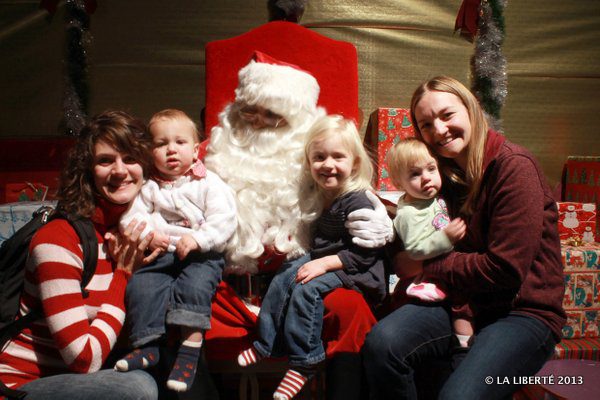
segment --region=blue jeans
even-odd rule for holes
[[[516,314],[510,314],[484,327],[477,332],[473,343],[465,358],[444,384],[439,395],[439,399],[505,399],[518,389],[519,385],[500,383],[505,376],[512,383],[512,376],[533,376],[552,354],[555,344],[551,331],[545,324],[535,318]],[[447,358],[453,345],[451,317],[448,310],[438,305],[420,305],[408,304],[396,310],[378,323],[367,336],[362,352],[372,399],[416,399],[417,395],[413,377],[414,369],[427,360]],[[491,384],[485,383],[489,378],[493,379]]]
[[[158,399],[158,388],[152,376],[146,372],[141,370],[132,371],[124,373],[109,369],[87,374],[64,374],[44,377],[25,384],[20,388],[27,392],[26,400],[102,400],[111,399],[134,400],[153,400]]]
[[[258,331],[259,339],[254,342],[254,347],[264,357],[272,356],[276,357],[287,355],[291,366],[311,366],[325,359],[325,352],[321,338],[324,308],[323,303],[323,295],[344,285],[334,272],[329,272],[313,279],[305,284],[299,284],[295,281],[297,272],[300,267],[310,260],[310,256],[306,255],[292,261],[284,263],[270,284],[260,309],[258,320]]]
[[[166,334],[166,324],[196,328],[203,330],[210,329],[211,303],[217,286],[220,282],[224,265],[224,261],[221,254],[214,252],[202,253],[192,252],[183,261],[178,259],[173,253],[166,253],[151,264],[140,269],[134,273],[126,288],[127,314],[131,329],[130,338],[134,347],[139,347],[160,338]]]

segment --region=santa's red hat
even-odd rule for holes
[[[316,109],[320,88],[315,78],[308,72],[295,65],[278,60],[264,53],[256,51],[249,64],[239,71],[239,87],[235,90],[236,102],[260,106],[282,116],[292,123],[296,116],[302,117],[306,112],[313,113]]]

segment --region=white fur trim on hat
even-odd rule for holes
[[[252,105],[258,105],[284,117],[291,123],[297,115],[303,115],[307,112],[311,113],[315,112],[320,89],[316,79],[307,72],[296,69],[291,66],[270,64],[253,60],[239,71],[239,86],[235,91],[237,102]]]

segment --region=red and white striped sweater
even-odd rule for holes
[[[65,220],[53,220],[38,231],[31,242],[25,277],[25,287],[21,302],[21,316],[33,308],[41,308],[45,317],[23,332],[10,342],[0,356],[0,378],[8,387],[18,387],[37,378],[62,373],[89,373],[99,370],[116,341],[125,320],[124,297],[128,274],[120,270],[113,271],[111,262],[106,259],[103,236],[106,230],[105,218],[115,220],[114,210],[98,209],[93,219],[99,244],[99,254],[96,272],[87,287],[90,296],[83,298],[80,286],[82,275],[82,251],[77,234]]]

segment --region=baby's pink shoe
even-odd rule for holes
[[[436,302],[444,300],[446,298],[446,294],[438,288],[435,284],[426,282],[421,282],[416,284],[412,282],[408,287],[406,291],[407,295],[418,298],[421,300],[428,302]]]

